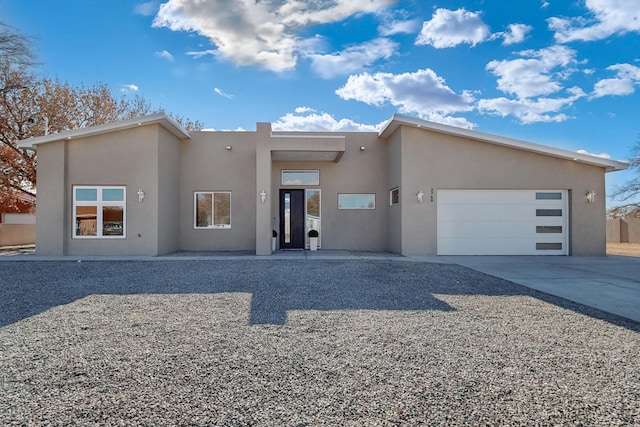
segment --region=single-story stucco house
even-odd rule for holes
[[[277,249],[303,249],[309,247],[308,230],[319,231],[319,248],[394,252],[405,255],[570,255],[589,256],[605,254],[605,173],[625,169],[628,164],[579,153],[396,115],[378,132],[273,132],[270,123],[258,123],[256,132],[233,132],[187,131],[166,115],[156,114],[140,118],[44,136],[23,141],[20,147],[37,149],[37,253],[41,255],[157,255],[180,251],[217,251],[254,250],[257,255],[272,254],[272,232],[277,232]]]

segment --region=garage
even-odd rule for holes
[[[437,190],[437,255],[569,255],[568,235],[568,191],[564,190]]]

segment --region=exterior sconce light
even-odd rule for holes
[[[595,198],[596,194],[594,190],[589,190],[586,194],[586,199],[588,203],[595,203]]]
[[[259,194],[261,199],[261,203],[265,203],[267,194],[265,190],[262,190]]]
[[[144,199],[145,194],[143,190],[142,189],[138,189],[137,193],[139,202],[142,203]]]
[[[416,195],[418,203],[422,204],[423,202],[424,193],[421,189]]]
[[[360,151],[363,151],[367,148],[365,146],[360,146]]]
[[[227,151],[228,149],[229,151],[232,150],[232,146],[231,145],[228,145],[225,147]]]

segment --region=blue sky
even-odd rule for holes
[[[576,151],[581,150],[619,160],[627,159],[640,131],[640,8],[636,0],[528,0],[514,1],[462,0],[269,0],[176,0],[147,2],[128,0],[0,0],[0,20],[35,38],[35,49],[41,62],[40,73],[75,85],[105,83],[116,93],[142,95],[156,107],[204,123],[206,128],[218,130],[255,129],[255,122],[271,121],[276,129],[376,130],[393,112]],[[617,172],[606,177],[609,189],[631,177],[628,172]]]

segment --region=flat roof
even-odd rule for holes
[[[179,125],[176,121],[172,119],[164,113],[157,113],[151,115],[108,123],[106,124],[71,130],[28,139],[22,141],[17,145],[21,148],[36,148],[37,145],[64,140],[71,140],[128,129],[140,126],[156,124],[160,125],[180,139],[191,139],[190,134]]]
[[[383,127],[379,134],[380,138],[389,138],[400,126],[406,126],[423,129],[439,133],[462,137],[483,142],[517,149],[574,161],[597,166],[605,168],[606,172],[624,170],[628,168],[628,163],[617,161],[596,156],[519,140],[447,125],[416,118],[395,114]]]

